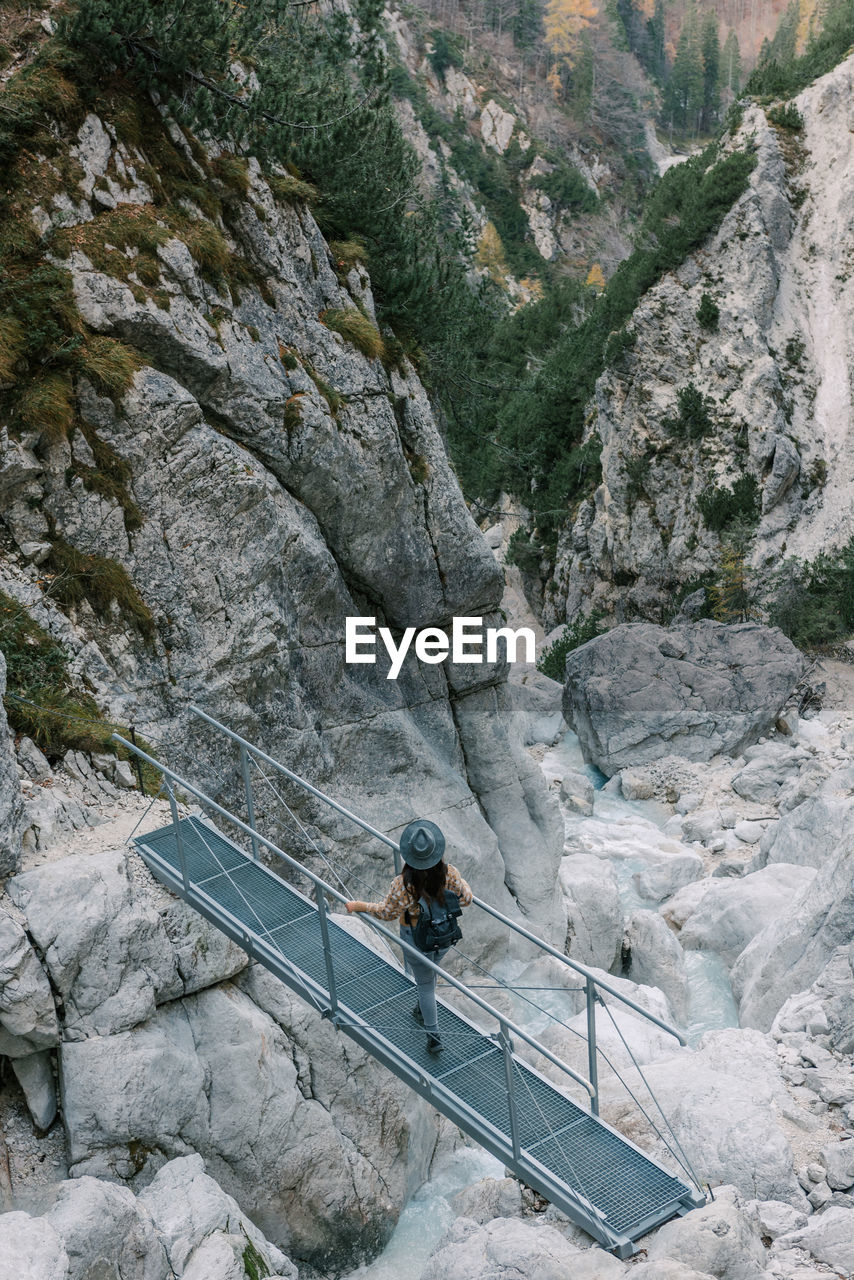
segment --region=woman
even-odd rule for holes
[[[456,894],[462,907],[470,905],[473,897],[470,887],[462,878],[456,868],[444,862],[445,839],[439,827],[426,819],[410,823],[400,837],[400,850],[405,863],[402,873],[393,880],[385,899],[377,904],[357,900],[346,902],[348,912],[365,912],[381,920],[400,920],[400,938],[414,946],[415,929],[420,913],[419,899],[444,906],[446,890]],[[439,1030],[436,997],[436,972],[427,965],[404,953],[405,969],[416,982],[419,1003],[413,1011],[413,1017],[427,1031],[427,1048],[432,1053],[438,1053],[442,1046]],[[439,965],[449,948],[430,953],[430,960]]]

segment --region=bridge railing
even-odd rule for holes
[[[681,1030],[654,1014],[584,965],[573,959],[541,938],[523,925],[475,895],[472,902],[475,906],[584,980],[587,1036],[588,1081],[592,1087],[591,1108],[595,1114],[599,1112],[598,1059],[596,1032],[596,1004],[599,992],[605,993],[674,1038],[683,1046],[688,1042]],[[252,757],[268,766],[385,845],[393,851],[396,872],[401,873],[403,861],[399,845],[394,839],[365,820],[198,707],[191,705],[190,710],[200,719],[235,743],[237,747],[250,826],[255,826],[255,801],[250,763]],[[253,856],[258,857],[257,834],[252,837]],[[443,970],[443,978],[448,981],[449,975]]]
[[[195,785],[120,735],[114,733],[113,738],[135,755],[159,771],[165,780],[172,816],[184,890],[188,893],[195,887],[188,871],[180,827],[180,820],[175,788],[192,796],[213,813],[239,830],[257,851],[262,846],[312,883],[318,913],[327,978],[326,995],[332,1017],[337,1016],[339,1009],[335,968],[335,955],[329,939],[327,896],[343,904],[348,901],[347,897],[282,849],[255,828],[230,812]],[[514,1154],[519,1155],[520,1140],[517,1130],[512,1044],[514,1036],[528,1045],[582,1088],[593,1102],[596,1095],[595,1085],[563,1061],[513,1020],[451,974],[433,963],[428,957],[370,916],[363,916],[365,922],[403,953],[432,969],[469,1001],[498,1023],[497,1042],[503,1051],[508,1082],[508,1108]],[[343,814],[348,812],[336,802],[332,802]],[[311,786],[314,794],[323,795]]]

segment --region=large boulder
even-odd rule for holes
[[[793,902],[810,884],[815,874],[813,868],[779,863],[736,879],[716,878],[682,928],[680,938],[683,948],[713,950],[729,965],[733,965],[744,948],[763,928],[788,912]]]
[[[532,1220],[497,1218],[482,1225],[469,1218],[458,1218],[431,1257],[421,1275],[421,1280],[565,1280],[569,1275],[584,1280],[618,1280],[625,1270],[625,1266],[599,1249],[581,1251],[552,1226]]]
[[[129,1029],[150,1017],[157,1005],[234,975],[248,963],[245,953],[190,907],[158,887],[137,856],[120,849],[73,856],[26,871],[9,882],[8,894],[27,917],[28,930],[45,958],[46,967],[64,1005],[66,1039],[75,1039],[91,1033],[106,1035]]]
[[[760,857],[769,863],[787,863],[816,868],[821,867],[838,843],[850,822],[854,806],[854,798],[843,799],[832,795],[818,794],[806,798],[796,808],[782,814],[779,821],[769,826],[761,840]]]
[[[14,1058],[25,1057],[36,1051],[52,1047],[59,1042],[59,1025],[49,981],[22,926],[9,911],[0,907],[0,1054]]]
[[[667,1258],[720,1280],[758,1280],[765,1268],[765,1251],[761,1239],[757,1214],[746,1209],[736,1187],[716,1187],[714,1201],[682,1217],[665,1224],[651,1239],[648,1246],[648,1258],[652,1261]]]
[[[708,760],[720,753],[734,754],[769,730],[805,670],[805,659],[779,630],[750,623],[731,625],[704,620],[667,628],[647,623],[621,624],[570,653],[567,659],[563,706],[565,719],[577,732],[585,757],[610,776],[628,766],[643,764],[674,753],[692,760]]]
[[[627,922],[626,941],[631,957],[630,978],[636,983],[661,989],[667,997],[679,1021],[684,1023],[688,1013],[689,994],[683,947],[660,914],[647,910],[640,910],[633,913]]]
[[[792,1151],[778,1117],[796,1112],[781,1077],[774,1045],[769,1037],[753,1031],[728,1029],[704,1034],[696,1050],[684,1049],[645,1067],[644,1074],[677,1139],[702,1182],[733,1184],[743,1196],[785,1201],[802,1210],[806,1203],[794,1173]],[[651,1136],[647,1123],[623,1087],[606,1080],[602,1092],[602,1116],[634,1141],[667,1162],[670,1158],[664,1143]],[[644,1088],[641,1079],[630,1070],[623,1074],[637,1094]]]
[[[61,1050],[62,1094],[72,1173],[148,1180],[166,1160],[196,1152],[204,1156],[209,1172],[280,1248],[328,1270],[375,1252],[388,1238],[407,1195],[410,1144],[415,1168],[431,1158],[439,1131],[433,1113],[355,1045],[344,1046],[334,1028],[291,996],[261,969],[246,992],[229,983],[162,1005],[145,1024],[121,1033],[64,1043]]]
[[[854,934],[854,835],[848,830],[815,874],[811,884],[789,903],[789,907],[756,935],[739,957],[732,971],[733,990],[740,1002],[741,1025],[767,1030],[789,996],[807,989],[817,979],[837,948],[848,944]]]
[[[89,1176],[62,1182],[55,1202],[43,1220],[58,1233],[69,1259],[69,1280],[89,1280],[97,1275],[105,1280],[166,1280],[172,1274],[164,1247],[150,1216],[128,1189]]]
[[[620,957],[623,933],[623,915],[618,884],[612,864],[593,855],[577,852],[563,858],[559,876],[560,886],[563,891],[568,923],[566,951],[574,960],[609,971]]]

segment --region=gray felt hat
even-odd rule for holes
[[[443,858],[445,847],[445,839],[439,827],[429,820],[415,820],[406,827],[400,837],[400,848],[403,859],[409,866],[419,870],[426,870],[438,864]]]

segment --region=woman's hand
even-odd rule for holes
[[[367,904],[359,900],[353,900],[346,903],[346,909],[348,913],[361,912],[365,911]]]

